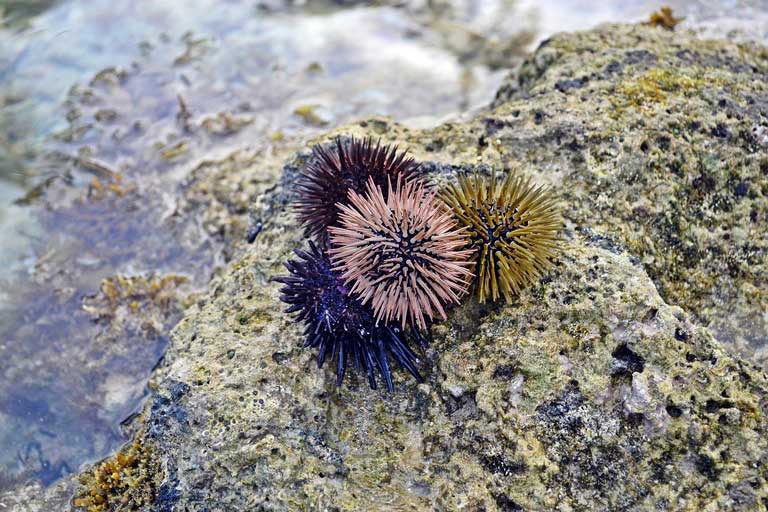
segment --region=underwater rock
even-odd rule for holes
[[[285,273],[281,264],[306,241],[288,205],[297,171],[310,155],[305,148],[288,160],[283,174],[247,164],[209,175],[212,183],[243,182],[251,172],[274,184],[238,206],[214,197],[204,215],[214,233],[216,224],[245,226],[249,201],[261,229],[252,242],[232,250],[232,264],[211,282],[208,294],[188,308],[153,379],[159,389],[134,426],[136,441],[151,451],[156,510],[683,510],[757,510],[768,505],[768,377],[763,369],[738,353],[766,362],[768,168],[761,137],[768,118],[768,50],[757,46],[697,40],[692,34],[643,26],[607,25],[588,32],[559,35],[544,43],[508,80],[491,107],[470,121],[447,123],[431,130],[410,130],[385,119],[370,119],[327,134],[371,135],[409,149],[437,185],[455,181],[457,172],[509,168],[553,187],[566,221],[562,254],[547,275],[507,304],[483,305],[469,299],[436,327],[422,362],[424,382],[419,384],[404,371],[394,373],[394,393],[370,390],[361,375],[351,375],[345,386],[337,389],[332,368],[316,369],[313,352],[301,349],[301,328],[283,313],[274,277]],[[0,503],[12,510],[42,510],[39,487],[0,495]],[[47,490],[48,504],[71,482]],[[99,468],[95,465],[79,478],[86,483]]]

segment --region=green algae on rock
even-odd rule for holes
[[[766,454],[768,380],[762,371],[729,356],[706,330],[696,326],[680,308],[665,305],[641,267],[625,254],[615,254],[577,237],[568,244],[552,279],[522,293],[518,300],[478,321],[471,303],[435,331],[425,384],[412,384],[383,401],[367,390],[363,379],[353,379],[350,388],[335,390],[332,372],[318,373],[310,368],[310,356],[299,349],[297,328],[280,313],[276,287],[258,277],[261,272],[273,273],[287,239],[285,234],[265,242],[214,283],[214,293],[176,328],[164,379],[191,384],[182,408],[191,428],[166,436],[159,448],[165,463],[173,467],[181,489],[206,488],[203,503],[230,508],[298,509],[315,507],[345,510],[378,509],[384,504],[393,509],[500,509],[512,503],[524,509],[548,509],[568,505],[576,509],[682,508],[685,503],[719,503],[723,508],[759,503],[768,489],[764,468],[752,465]],[[260,319],[247,327],[238,318],[237,311]],[[191,504],[197,497],[182,492],[178,504]]]
[[[538,179],[559,181],[562,200],[572,206],[563,213],[579,229],[588,228],[608,236],[640,259],[666,300],[690,310],[726,344],[768,366],[768,316],[768,176],[766,124],[768,120],[768,54],[762,46],[698,40],[691,35],[638,26],[609,26],[596,30],[553,38],[527,60],[497,93],[496,109],[481,119],[484,126],[463,129],[486,142],[481,155],[514,166],[517,160],[544,170]]]

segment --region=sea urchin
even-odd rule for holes
[[[472,246],[475,250],[476,295],[481,303],[489,299],[496,301],[502,294],[507,300],[537,278],[550,263],[549,259],[555,255],[557,246],[556,238],[561,222],[554,198],[541,186],[537,186],[513,173],[508,173],[504,179],[498,181],[494,173],[487,181],[478,174],[460,176],[458,184],[451,187],[440,196],[452,210],[461,225],[468,229]]]
[[[340,205],[340,224],[329,228],[332,249],[328,250],[335,268],[347,284],[352,286],[351,292],[360,298],[363,304],[370,304],[378,321],[388,325],[391,321],[425,330],[428,321],[438,315],[445,319],[444,303],[457,302],[467,289],[472,276],[469,259],[473,251],[464,248],[467,243],[466,235],[458,228],[450,212],[416,180],[406,181],[400,177],[393,188],[391,182],[387,183],[388,195],[370,178],[364,195],[349,191],[349,205]]]
[[[378,142],[374,145],[371,138],[359,139],[353,137],[345,141],[340,137],[336,137],[334,148],[329,150],[319,144],[313,148],[313,158],[304,170],[296,185],[297,196],[295,206],[299,218],[305,228],[305,233],[324,245],[327,240],[327,228],[337,223],[339,211],[337,203],[347,204],[349,190],[361,191],[370,178],[379,186],[385,187],[388,179],[396,180],[400,176],[407,179],[417,176],[419,169],[418,164],[404,153],[397,151],[397,147],[383,146]]]
[[[371,309],[349,294],[344,283],[331,268],[331,262],[323,251],[310,242],[310,251],[296,250],[297,259],[287,261],[285,265],[291,275],[274,278],[284,285],[281,289],[281,300],[289,305],[286,313],[295,313],[298,320],[304,322],[306,339],[304,347],[318,347],[317,363],[320,368],[328,356],[336,361],[337,385],[341,385],[348,361],[353,361],[357,369],[365,372],[371,388],[376,389],[376,368],[385,381],[388,390],[393,391],[391,372],[388,362],[387,352],[420,382],[421,378],[416,367],[417,357],[407,344],[406,336],[396,328],[377,324]],[[412,332],[413,336],[420,340],[419,332]]]

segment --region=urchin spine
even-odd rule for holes
[[[420,172],[418,163],[404,152],[400,152],[396,146],[383,145],[379,142],[374,143],[371,138],[360,139],[353,137],[346,139],[337,136],[332,147],[318,145],[314,147],[312,159],[303,171],[296,185],[297,196],[295,206],[299,219],[304,227],[306,234],[322,245],[327,245],[327,228],[338,223],[339,210],[338,204],[347,204],[349,190],[361,192],[370,178],[380,186],[385,186],[388,179],[396,180],[400,177],[407,179],[415,178]]]

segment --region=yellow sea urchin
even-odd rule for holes
[[[460,225],[468,228],[472,247],[476,250],[475,258],[476,294],[481,304],[489,298],[495,301],[502,295],[508,300],[540,276],[556,253],[557,243],[557,233],[562,224],[554,198],[541,186],[537,186],[527,179],[510,172],[502,179],[497,179],[495,173],[487,179],[476,173],[470,176],[459,176],[458,185],[452,185],[440,196],[452,210]]]

